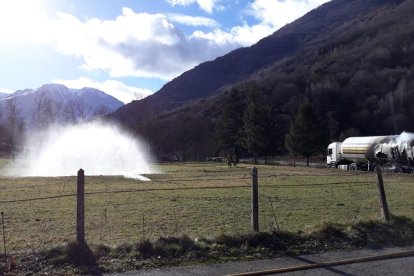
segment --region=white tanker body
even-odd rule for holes
[[[327,166],[332,167],[340,167],[341,169],[352,170],[373,170],[378,165],[385,165],[391,169],[391,170],[405,172],[412,172],[414,164],[414,136],[408,135],[403,136],[404,139],[401,139],[402,135],[358,137],[351,137],[346,139],[342,142],[337,142],[331,143],[328,147]]]

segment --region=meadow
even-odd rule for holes
[[[251,165],[239,164],[237,168],[229,167],[223,163],[174,163],[172,164],[158,164],[161,174],[147,175],[151,182],[144,182],[119,176],[89,176],[85,169],[85,204],[86,238],[89,243],[101,243],[112,246],[165,236],[179,236],[185,234],[191,237],[213,237],[222,234],[241,234],[250,232]],[[281,230],[295,232],[305,232],[326,223],[337,223],[350,224],[362,221],[379,219],[380,215],[375,173],[369,172],[346,172],[334,169],[258,165],[259,185],[259,215],[260,231]],[[37,249],[46,249],[75,239],[76,201],[76,177],[48,177],[14,178],[2,176],[11,160],[0,159],[0,209],[5,215],[7,250],[14,251]],[[414,175],[384,173],[385,189],[390,210],[392,214],[414,219]]]

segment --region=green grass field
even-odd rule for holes
[[[192,237],[212,237],[224,233],[247,233],[250,229],[251,165],[240,165],[236,168],[230,168],[220,163],[189,163],[187,164],[166,164],[158,165],[163,174],[147,175],[153,181],[145,182],[113,176],[89,176],[85,173],[86,238],[89,243],[104,243],[110,245],[116,245],[140,240],[144,238],[154,239],[160,236],[180,235],[187,234]],[[276,228],[291,231],[303,231],[328,222],[342,223],[346,224],[364,220],[371,220],[379,218],[379,207],[375,173],[364,172],[345,172],[333,169],[293,167],[258,166],[259,177],[260,223],[260,231],[269,231]],[[76,199],[76,177],[37,178],[12,178],[0,176],[0,208],[5,214],[5,220],[8,250],[17,250],[46,249],[52,246],[75,239]],[[384,174],[385,187],[390,211],[396,215],[404,215],[414,220],[414,175],[394,174]],[[11,161],[0,158],[0,175],[5,171],[5,166]]]

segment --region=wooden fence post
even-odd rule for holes
[[[78,171],[77,180],[77,213],[76,238],[78,243],[85,243],[85,233],[84,212],[84,171],[85,170],[81,169]]]
[[[377,184],[379,195],[380,206],[381,214],[382,218],[387,222],[391,221],[390,220],[389,212],[387,203],[385,191],[383,183],[382,173],[381,168],[380,166],[376,166],[377,180]]]
[[[259,230],[259,220],[258,215],[259,211],[258,202],[258,174],[257,169],[255,166],[252,170],[252,200],[251,204],[252,208],[251,219],[252,230],[256,232],[260,231]]]

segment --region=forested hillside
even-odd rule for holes
[[[168,84],[151,98],[122,108],[113,115],[130,128],[147,138],[155,152],[160,156],[173,154],[188,158],[196,159],[221,152],[239,152],[263,155],[286,153],[285,136],[289,129],[291,121],[303,102],[309,103],[323,121],[322,128],[327,131],[330,139],[340,139],[352,135],[374,135],[397,134],[403,131],[414,131],[414,28],[414,0],[355,1],[333,0],[283,28],[250,48],[238,50],[201,67],[212,67],[212,71],[207,70],[190,81],[189,86],[181,77]],[[263,142],[255,153],[246,144],[248,133],[249,118],[257,125],[262,126],[258,132],[263,134],[254,138]],[[226,75],[231,68],[235,77],[229,78],[227,83],[216,84],[216,90],[205,91],[207,82],[213,82],[217,75]],[[256,117],[245,113],[254,104],[262,106],[261,114]],[[238,60],[233,68],[223,67],[222,61],[233,58]],[[196,68],[186,73],[182,77],[193,76],[198,72]],[[251,65],[251,60],[261,60],[256,67]],[[264,46],[272,48],[268,52]]]
[[[386,6],[366,15],[345,23],[334,31],[316,40],[308,47],[293,57],[275,64],[251,77],[259,86],[260,90],[266,94],[274,107],[279,109],[280,113],[294,114],[298,102],[306,96],[322,116],[327,119],[330,132],[332,138],[338,137],[341,132],[354,128],[354,132],[364,135],[386,134],[399,133],[404,130],[413,132],[414,106],[414,1],[404,1],[396,7]]]

